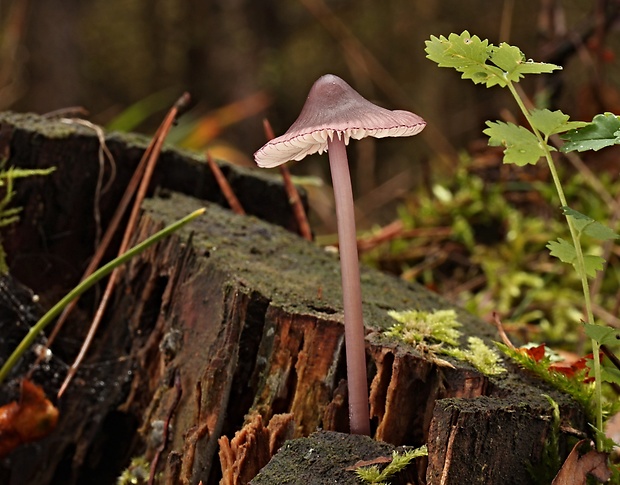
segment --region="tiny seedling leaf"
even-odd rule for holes
[[[541,157],[545,156],[545,151],[540,145],[535,135],[524,127],[510,123],[499,121],[494,122],[487,121],[488,128],[483,131],[489,138],[489,146],[505,146],[503,162],[509,164],[513,163],[520,166],[528,164],[536,164]]]
[[[620,235],[615,232],[610,228],[601,223],[598,222],[588,216],[566,206],[565,205],[562,209],[565,215],[572,218],[575,227],[578,231],[596,239],[603,240],[611,240],[620,238]]]
[[[592,339],[597,341],[601,345],[613,345],[617,344],[620,340],[620,332],[610,327],[605,326],[601,325],[589,324],[584,324],[584,328],[586,335]]]
[[[565,152],[576,151],[597,150],[620,143],[620,118],[612,113],[607,112],[605,113],[596,115],[591,122],[582,127],[567,132],[561,137],[568,142],[562,146],[561,151]]]
[[[541,132],[547,137],[552,136],[550,135],[561,133],[587,125],[587,122],[569,121],[569,116],[558,110],[556,111],[551,111],[547,109],[540,110],[536,109],[531,112],[531,119],[533,126]]]

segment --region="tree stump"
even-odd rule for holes
[[[203,217],[129,262],[85,367],[58,405],[61,415],[57,430],[43,441],[16,450],[0,464],[0,482],[10,484],[111,484],[137,455],[156,465],[158,484],[218,484],[222,476],[219,455],[224,449],[228,468],[237,456],[264,455],[267,441],[308,436],[317,429],[347,432],[347,414],[341,296],[338,257],[293,234],[294,224],[283,187],[271,178],[222,165],[249,216],[237,216],[227,209],[206,164],[176,150],[164,151],[153,184],[153,197],[146,201],[135,243],[167,224],[204,205],[208,209]],[[446,300],[420,287],[364,267],[362,275],[371,411],[376,439],[395,446],[428,444],[429,457],[416,468],[417,483],[532,483],[527,466],[541,464],[543,447],[552,429],[551,407],[542,394],[551,395],[560,406],[563,422],[577,429],[587,429],[583,411],[569,398],[510,365],[508,374],[490,379],[466,363],[452,360],[454,368],[440,367],[415,348],[381,335],[393,322],[387,311],[411,309],[430,310],[453,308]],[[57,166],[57,171],[46,179],[29,179],[20,184],[17,203],[24,206],[21,222],[9,231],[5,242],[14,276],[40,294],[43,307],[54,302],[75,283],[92,251],[96,232],[93,214],[95,205],[105,226],[144,147],[144,140],[108,134],[106,141],[116,160],[117,179],[112,189],[96,202],[93,196],[99,168],[97,135],[87,128],[31,115],[0,114],[0,152],[14,165],[29,167]],[[71,361],[91,315],[94,295],[83,299],[63,338],[53,348],[58,364],[41,368],[34,377],[53,397],[65,362]],[[493,327],[456,308],[465,336],[479,336],[488,342],[495,338]],[[237,473],[239,483],[246,483],[260,459]],[[267,424],[282,414],[290,415],[281,426]],[[1,398],[8,401],[12,382]]]

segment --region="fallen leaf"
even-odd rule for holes
[[[588,474],[604,483],[611,478],[611,473],[607,465],[608,454],[592,450],[581,456],[579,454],[579,447],[583,444],[588,442],[588,440],[580,440],[574,447],[551,484],[554,485],[585,485]]]
[[[54,430],[58,419],[58,410],[46,397],[43,389],[25,378],[21,386],[21,393],[19,401],[13,401],[0,408],[0,457],[4,456],[22,444],[42,439]]]

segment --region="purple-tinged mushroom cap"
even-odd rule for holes
[[[300,160],[309,154],[327,152],[328,140],[333,140],[335,134],[347,144],[350,139],[359,139],[369,136],[378,138],[411,136],[419,133],[427,124],[422,118],[411,112],[400,110],[389,110],[378,106],[365,99],[343,80],[335,75],[328,74],[321,77],[314,83],[298,118],[282,136],[275,138],[266,144],[255,153],[255,160],[259,167],[268,168],[277,166],[291,160]]]
[[[341,79],[333,75],[325,75],[315,82],[299,117],[284,135],[270,141],[255,153],[255,160],[260,167],[274,167],[291,160],[300,160],[310,154],[329,150],[329,158],[337,220],[342,286],[350,429],[352,433],[370,435],[370,427],[365,348],[365,332],[356,233],[354,204],[346,150],[346,145],[351,138],[360,139],[369,136],[379,137],[415,135],[425,127],[425,121],[415,114],[405,111],[391,111],[372,104],[361,96]]]

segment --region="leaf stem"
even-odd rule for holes
[[[509,89],[545,153],[545,157],[562,207],[568,207],[568,205],[547,140],[533,124],[530,113],[511,81],[506,80]],[[585,266],[584,256],[580,241],[580,232],[576,229],[570,216],[565,215],[568,226],[576,253],[576,269],[581,281],[587,323],[594,324],[594,320],[589,287]],[[595,383],[596,425],[597,430],[601,431],[603,426],[602,415],[602,388],[600,354],[600,345],[595,339],[591,339],[593,358]],[[602,442],[597,432],[597,449],[602,450]]]
[[[189,222],[204,213],[206,209],[202,208],[195,211],[181,219],[166,227],[130,249],[120,256],[104,265],[80,283],[68,293],[57,303],[32,327],[13,352],[0,368],[0,383],[2,383],[23,354],[34,342],[39,333],[60,314],[64,307],[91,287],[98,281],[110,273],[117,267],[123,264],[149,247],[169,235],[176,231]]]

